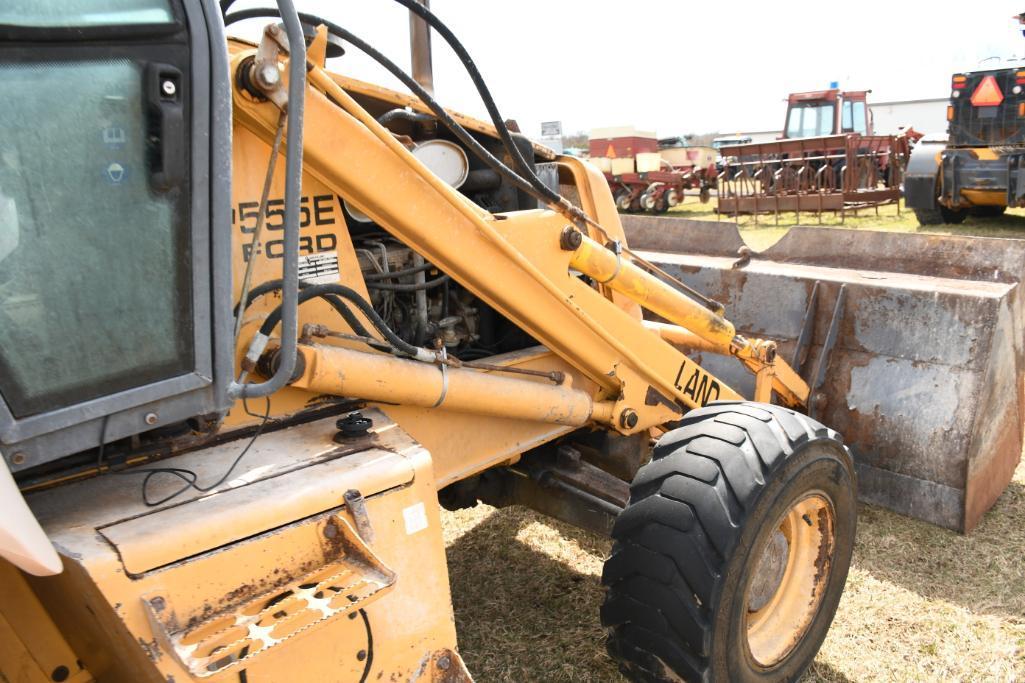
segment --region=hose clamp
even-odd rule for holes
[[[616,266],[610,277],[604,280],[598,280],[599,284],[607,284],[615,279],[620,273],[622,266],[622,253],[623,251],[621,242],[618,240],[612,240],[605,245],[605,248],[613,252],[616,256]]]
[[[443,403],[447,395],[448,387],[447,364],[447,349],[443,346],[440,351],[439,366],[442,378],[442,388],[438,399],[431,407],[432,409],[440,407]]]

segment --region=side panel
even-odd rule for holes
[[[140,479],[109,475],[30,496],[30,502],[64,557],[67,568],[61,576],[32,580],[33,588],[92,674],[105,681],[194,680],[173,642],[198,642],[231,619],[276,605],[244,638],[253,638],[248,654],[219,679],[238,677],[243,669],[249,680],[410,680],[438,650],[455,650],[455,636],[436,491],[429,454],[378,411],[365,412],[375,421],[371,434],[338,444],[332,418],[263,435],[228,483],[215,495],[189,499],[188,494],[163,507],[147,508],[140,499]],[[357,592],[354,609],[302,626],[309,613],[290,605],[282,592],[298,582],[310,581],[353,556],[329,529],[335,516],[360,529],[359,514],[343,503],[343,494],[352,488],[363,492],[371,533],[361,535],[371,552],[395,579],[388,589],[362,595],[357,579],[339,579],[340,595]],[[181,456],[175,464],[195,469],[204,480],[230,462],[243,444],[233,443]],[[154,497],[177,485],[169,480],[152,484]],[[265,621],[274,645],[260,647],[260,630]]]

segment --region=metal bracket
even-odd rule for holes
[[[843,315],[846,292],[846,284],[842,284],[838,292],[826,338],[820,353],[815,369],[809,395],[808,408],[808,416],[814,418],[819,411],[821,400],[818,392],[824,381],[828,367],[831,353],[835,345],[839,331],[839,325]]]
[[[817,308],[820,286],[820,281],[816,280],[802,320],[800,332],[798,336],[790,364],[798,374],[801,374],[806,353],[814,331],[814,319]]]

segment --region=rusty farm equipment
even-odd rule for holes
[[[611,190],[618,210],[627,213],[635,213],[645,211],[656,213],[664,213],[683,201],[687,190],[699,190],[699,198],[702,203],[707,203],[710,198],[710,190],[715,178],[714,165],[710,168],[670,169],[647,172],[618,174],[604,173]]]
[[[825,228],[793,228],[778,243],[759,253],[750,253],[734,225],[664,217],[623,216],[628,242],[651,262],[723,304],[743,335],[777,340],[779,353],[806,379],[812,391],[808,412],[841,430],[854,454],[861,499],[964,533],[972,529],[1007,485],[1022,454],[1025,364],[1025,308],[1022,304],[1025,242],[1014,240],[886,233]],[[727,367],[728,361],[693,347],[695,360],[743,392],[751,381]]]
[[[611,190],[618,210],[625,213],[649,212],[664,213],[684,200],[686,190],[699,190],[699,198],[703,204],[710,200],[710,190],[715,181],[716,169],[713,159],[704,157],[698,152],[704,148],[687,148],[681,138],[657,139],[654,134],[627,127],[596,129],[592,131],[589,143],[590,161],[602,171]]]
[[[723,147],[724,165],[717,178],[719,214],[730,216],[765,213],[778,214],[783,211],[821,213],[827,211],[845,213],[898,202],[911,139],[908,135],[885,136],[850,133],[820,137],[791,139]]]

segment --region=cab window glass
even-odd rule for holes
[[[174,19],[168,0],[3,0],[0,4],[0,25],[46,28],[153,24],[170,23]]]
[[[16,418],[44,412],[182,374],[192,369],[194,356],[189,239],[183,209],[188,198],[183,187],[157,193],[151,188],[148,120],[144,105],[142,67],[130,59],[0,65],[0,194],[0,392]]]

